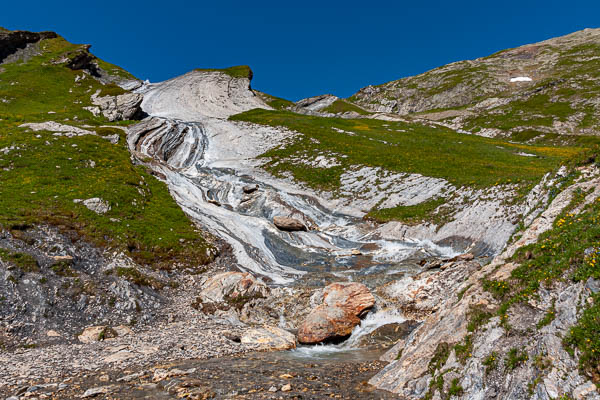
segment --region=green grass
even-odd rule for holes
[[[352,166],[361,165],[383,168],[395,172],[417,173],[427,176],[445,179],[457,186],[488,187],[498,183],[535,183],[547,172],[556,168],[561,164],[581,155],[583,149],[571,147],[560,148],[509,143],[499,140],[461,134],[446,128],[425,126],[415,123],[392,122],[366,119],[352,120],[301,115],[290,112],[261,110],[256,109],[233,116],[231,119],[273,126],[282,126],[303,133],[296,141],[267,152],[262,156],[271,158],[265,167],[275,175],[290,171],[295,178],[317,189],[336,190],[340,184],[340,176]],[[322,152],[330,152],[345,156],[337,159],[341,166],[330,168],[314,168],[292,161],[292,157],[313,157]],[[517,152],[533,153],[539,157],[518,157]],[[336,132],[334,127],[349,133]]]
[[[497,366],[498,360],[498,354],[494,351],[488,355],[484,360],[482,363],[486,368],[484,373],[488,374],[495,370]]]
[[[0,259],[4,261],[14,265],[20,269],[24,272],[39,272],[40,270],[39,265],[36,259],[30,255],[24,253],[11,251],[4,249],[0,248]]]
[[[368,115],[371,113],[345,100],[338,99],[329,106],[323,109],[322,112],[334,113],[334,114],[350,112],[355,112],[361,115]]]
[[[538,329],[550,324],[555,318],[556,317],[555,300],[553,300],[552,303],[551,307],[544,316],[538,323],[537,325],[536,325]]]
[[[118,77],[122,80],[137,80],[137,78],[127,71],[117,66],[104,61],[100,59],[95,59],[99,67],[110,75],[114,77]]]
[[[125,135],[120,129],[97,127],[110,124],[103,116],[95,117],[81,107],[91,104],[90,97],[96,90],[123,91],[115,85],[104,85],[88,76],[76,83],[74,77],[83,75],[82,71],[74,71],[53,61],[80,48],[60,38],[41,41],[42,54],[26,62],[6,64],[0,75],[0,98],[7,99],[9,103],[0,103],[0,148],[14,148],[6,154],[0,152],[0,226],[8,229],[16,225],[50,224],[101,247],[125,251],[137,261],[159,268],[169,269],[178,265],[196,267],[212,260],[214,256],[213,250],[172,198],[165,185],[149,174],[144,167],[132,165],[125,141]],[[49,132],[31,132],[18,126],[25,122],[39,122],[51,120],[76,126],[87,125],[101,136],[119,132],[120,142],[115,146],[99,136],[58,137]],[[111,204],[111,209],[106,215],[99,215],[72,200],[99,197]],[[112,125],[128,125],[131,121],[123,121]]]
[[[508,371],[511,371],[515,369],[519,366],[526,362],[529,358],[528,353],[524,350],[520,350],[516,348],[510,349],[505,358],[505,366]]]
[[[436,371],[440,371],[443,366],[445,365],[450,354],[450,344],[443,342],[438,344],[434,353],[428,365],[428,371],[432,376]]]
[[[407,224],[417,224],[425,220],[432,220],[432,213],[440,206],[445,203],[445,198],[438,198],[436,199],[430,200],[411,206],[397,206],[392,208],[374,209],[367,213],[365,217],[380,223],[383,223],[395,220],[396,221],[401,221]]]
[[[482,326],[486,324],[492,317],[494,315],[482,306],[472,306],[469,312],[468,318],[469,320],[467,327],[468,332],[474,332]]]
[[[514,101],[505,106],[496,108],[493,113],[482,113],[477,116],[468,119],[466,125],[468,129],[481,128],[494,128],[508,131],[514,128],[521,127],[533,127],[537,126],[550,127],[555,120],[561,121],[565,121],[568,117],[576,112],[572,107],[570,103],[565,101],[550,101],[549,94],[540,94],[525,100]]]
[[[464,390],[460,384],[459,383],[459,378],[454,378],[451,382],[448,393],[450,397],[455,396],[460,396],[463,394]]]
[[[285,99],[270,95],[262,92],[256,91],[256,92],[263,100],[266,104],[277,110],[285,110],[295,104],[293,102]]]
[[[600,364],[600,294],[597,293],[592,296],[593,301],[583,313],[577,324],[570,329],[567,335],[563,340],[568,350],[573,354],[575,349],[579,349],[579,364],[582,372],[593,380],[597,385],[600,380],[600,376],[597,369]]]
[[[77,275],[76,271],[73,270],[68,262],[60,262],[51,266],[52,271],[56,274],[63,277],[76,277]]]
[[[473,344],[472,339],[473,339],[472,335],[467,335],[464,339],[462,343],[457,344],[454,346],[455,354],[460,363],[464,365],[468,359],[472,356]]]
[[[196,69],[196,71],[207,72],[220,72],[228,75],[233,78],[251,78],[253,74],[249,66],[245,65],[240,66],[235,66],[227,68],[221,69]]]

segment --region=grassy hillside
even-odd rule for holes
[[[124,251],[140,262],[160,268],[170,268],[177,264],[196,267],[213,259],[213,249],[172,199],[165,185],[138,166],[131,164],[123,130],[118,128],[131,122],[110,123],[101,116],[96,117],[82,107],[91,105],[90,96],[98,90],[104,95],[123,94],[124,90],[113,84],[104,85],[84,71],[68,69],[65,62],[86,49],[81,46],[71,44],[60,37],[41,41],[38,45],[38,55],[27,60],[4,64],[0,68],[0,189],[0,226],[5,229],[18,229],[40,223],[52,224],[67,232],[71,232],[100,246]],[[58,136],[50,132],[32,132],[19,126],[23,123],[53,121],[76,127],[83,127],[97,134],[72,137]],[[102,215],[93,212],[73,200],[99,197],[110,204],[110,211]],[[99,67],[118,78],[133,78],[125,70],[98,60]],[[117,145],[102,137],[116,134],[121,137]]]
[[[276,174],[291,172],[295,178],[317,189],[336,190],[340,184],[340,176],[351,167],[359,165],[384,168],[389,171],[420,174],[426,176],[445,179],[456,186],[487,187],[503,183],[519,183],[526,185],[536,182],[546,173],[565,163],[580,159],[589,150],[581,146],[549,147],[551,146],[517,144],[506,141],[461,134],[446,128],[415,123],[393,122],[365,119],[352,120],[309,116],[282,111],[252,110],[232,117],[230,119],[274,126],[281,126],[303,133],[296,141],[270,151],[262,156],[270,158],[266,169]],[[298,158],[310,160],[322,154],[328,154],[335,158],[338,165],[327,168],[314,167],[293,161]]]

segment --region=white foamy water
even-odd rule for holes
[[[355,327],[350,337],[345,341],[339,344],[323,344],[308,346],[300,346],[294,350],[290,351],[293,357],[311,359],[320,358],[325,359],[338,357],[343,353],[361,352],[363,350],[358,347],[361,339],[383,326],[396,323],[401,323],[407,320],[396,310],[384,310],[371,313],[363,320],[359,326]]]

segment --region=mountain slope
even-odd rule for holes
[[[561,134],[598,134],[600,127],[598,102],[600,71],[600,29],[587,29],[569,35],[496,53],[490,56],[470,61],[457,62],[432,70],[420,75],[390,82],[382,85],[363,88],[349,99],[357,104],[373,111],[399,114],[444,121],[458,129],[487,136],[512,136],[518,140]]]
[[[214,259],[216,250],[175,203],[165,186],[144,167],[132,164],[125,138],[125,127],[135,121],[124,120],[139,117],[142,97],[121,87],[140,86],[140,82],[124,70],[96,58],[88,51],[89,46],[71,44],[56,34],[2,31],[0,37],[3,51],[0,66],[0,229],[0,316],[13,316],[0,322],[0,342],[7,346],[23,345],[25,341],[42,342],[52,339],[46,336],[47,329],[56,329],[69,340],[86,325],[104,319],[115,324],[153,319],[149,312],[162,302],[157,291],[169,284],[172,279],[167,272],[190,268],[197,270]]]

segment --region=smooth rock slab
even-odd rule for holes
[[[250,344],[259,345],[260,350],[285,350],[294,349],[296,346],[296,339],[293,334],[280,328],[265,325],[261,328],[253,329],[249,330],[242,335],[241,340],[241,344]]]

